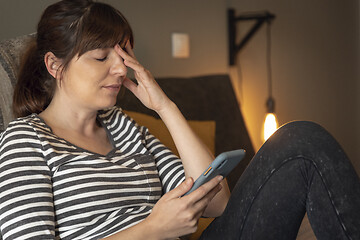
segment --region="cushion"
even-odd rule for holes
[[[166,126],[161,119],[155,118],[146,114],[124,110],[124,112],[135,120],[139,125],[146,126],[152,134],[156,137],[166,146],[170,149],[176,154],[179,155],[174,142]],[[216,126],[215,121],[204,121],[188,120],[189,125],[205,144],[214,155],[215,149],[215,130]]]
[[[13,119],[12,110],[12,100],[13,90],[16,82],[17,76],[17,72],[19,68],[20,62],[20,53],[24,51],[28,42],[34,35],[26,35],[20,37],[2,41],[0,43],[0,132],[5,130],[8,123]]]

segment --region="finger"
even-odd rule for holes
[[[219,192],[222,188],[221,183],[214,188],[206,195],[201,199],[195,203],[194,203],[191,205],[195,214],[194,216],[197,218],[199,218],[201,217],[211,201]]]
[[[123,82],[123,85],[133,93],[135,94],[136,93],[137,85],[137,84],[133,82],[133,81],[128,78],[125,78]]]
[[[129,40],[125,46],[125,49],[127,53],[135,59],[136,59],[135,54],[131,46],[130,42]]]
[[[128,67],[129,67],[134,70],[134,71],[138,73],[145,72],[145,68],[140,64],[137,62],[131,61],[133,60],[124,59],[124,64]]]
[[[169,198],[178,198],[182,196],[191,189],[192,186],[194,182],[192,178],[191,177],[187,179],[177,187],[166,194],[165,193],[164,198],[165,196]]]
[[[219,184],[217,185],[201,199],[195,203],[194,202],[194,207],[201,209],[205,209],[207,206],[216,195],[221,191],[223,185]]]
[[[133,71],[134,69],[136,79],[141,80],[139,79],[138,79],[138,75],[143,75],[141,76],[145,77],[149,75],[149,72],[138,62],[126,52],[118,45],[117,44],[114,48],[117,53],[123,58],[125,66],[130,67]],[[131,47],[129,47],[127,48],[131,49]],[[132,53],[133,55],[133,52]]]
[[[191,201],[194,203],[198,201],[203,198],[217,186],[221,184],[220,183],[223,179],[224,178],[220,175],[215,177],[208,182],[204,184],[187,196],[191,197]]]
[[[131,56],[125,51],[117,44],[114,48],[117,53],[123,58],[124,62],[124,64],[128,67],[132,68],[134,71],[138,71],[139,72],[144,70],[144,67],[136,61],[136,59]],[[130,49],[131,49],[131,47],[127,47]]]
[[[117,53],[118,54],[125,60],[123,61],[127,60],[128,61],[137,62],[135,58],[130,55],[125,51],[123,51],[125,50],[121,48],[119,44],[116,44],[114,48]]]
[[[195,203],[189,204],[192,208],[194,212],[194,218],[198,219],[199,218],[201,217],[209,204],[216,195],[222,188],[221,184],[219,184],[214,188],[207,194],[201,199]]]

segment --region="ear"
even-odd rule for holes
[[[57,79],[58,75],[58,71],[59,71],[62,64],[62,61],[58,58],[51,52],[47,52],[44,57],[44,62],[46,66],[47,70],[50,74],[52,76],[56,79]]]

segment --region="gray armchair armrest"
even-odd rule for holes
[[[13,91],[16,81],[19,68],[21,54],[25,49],[29,40],[35,35],[31,34],[7,40],[1,41],[0,44],[0,132],[4,130],[9,122],[13,119],[12,110],[12,99]]]

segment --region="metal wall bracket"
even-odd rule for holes
[[[266,22],[270,23],[276,16],[266,11],[261,13],[254,13],[241,15],[236,17],[234,9],[228,9],[228,24],[229,46],[229,65],[235,65],[236,55],[246,44],[262,25],[262,24]],[[255,21],[256,21],[252,27],[247,33],[241,40],[239,44],[236,43],[236,35],[237,33],[236,28],[236,24],[241,21]]]

